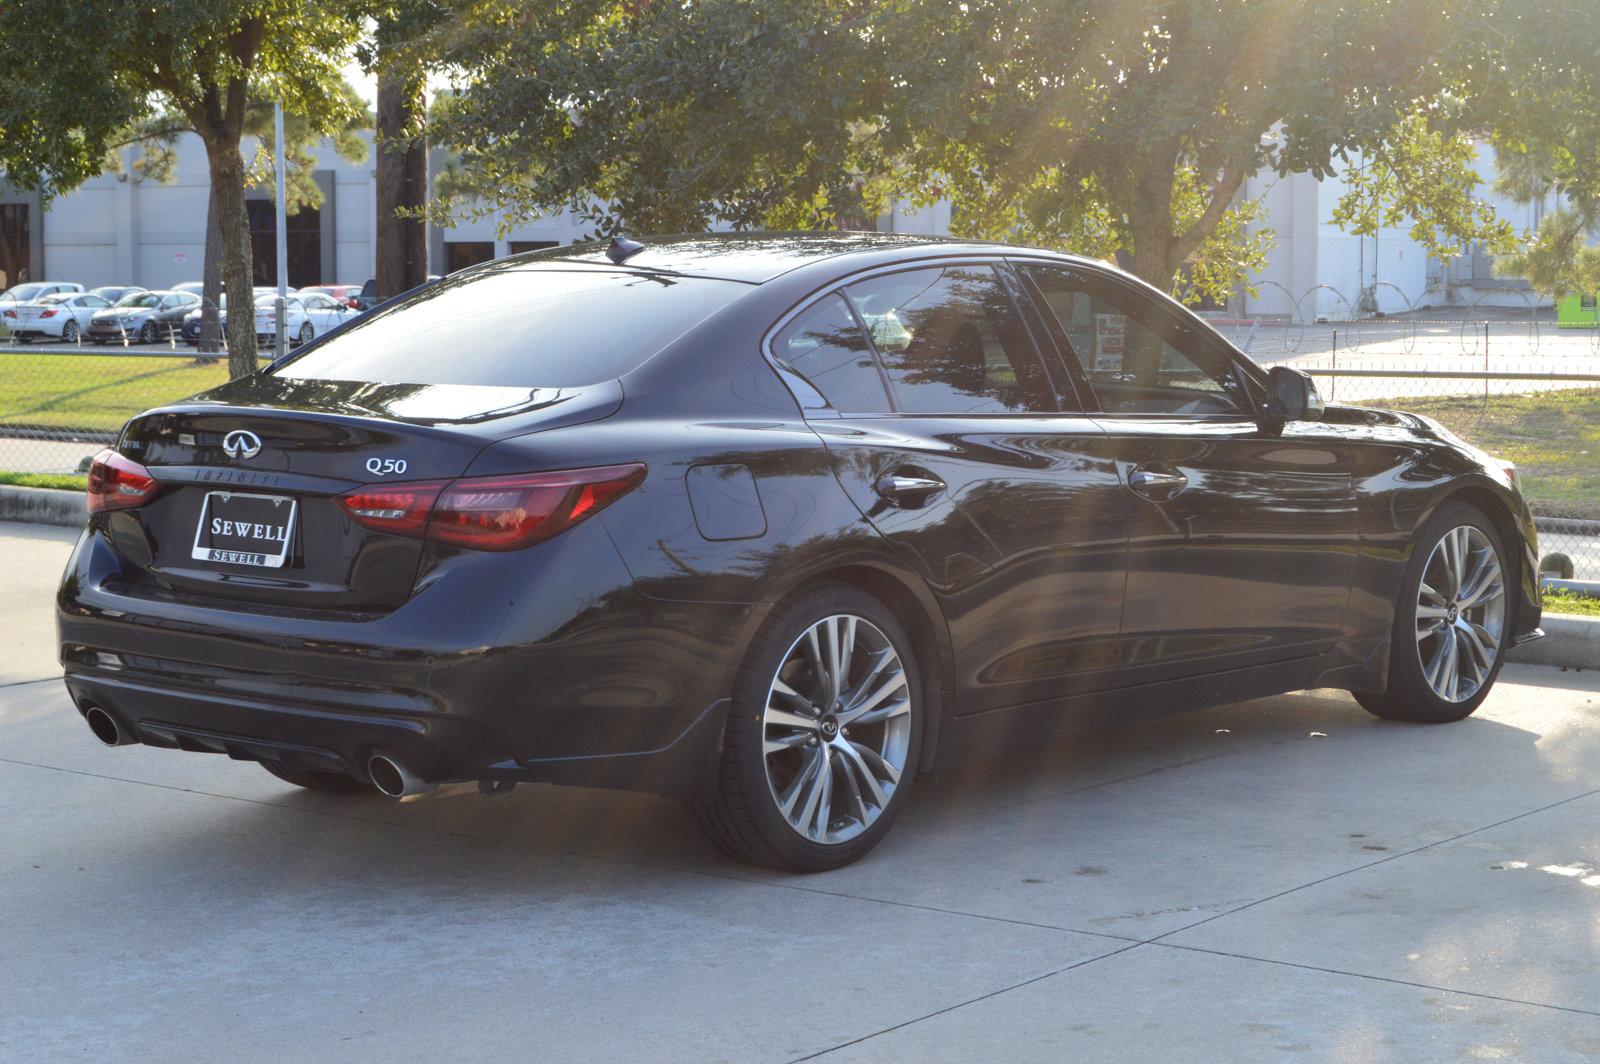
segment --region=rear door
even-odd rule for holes
[[[1218,337],[1157,295],[1104,271],[1083,267],[1023,266],[1030,290],[1049,315],[1052,335],[1098,410],[1093,419],[1106,430],[1128,508],[1129,568],[1122,629],[1123,685],[1148,683],[1315,655],[1329,649],[1341,638],[1359,544],[1359,522],[1353,487],[1353,449],[1334,427],[1305,422],[1274,429],[1257,423],[1257,384]]]
[[[815,301],[781,326],[772,338],[771,353],[811,382],[835,409],[811,422],[830,450],[839,479],[863,513],[923,573],[942,606],[956,652],[959,715],[1047,700],[1109,685],[1115,677],[1124,567],[1124,512],[1127,504],[1101,428],[1059,398],[999,262],[967,260],[877,272]]]

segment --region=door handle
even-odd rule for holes
[[[923,506],[946,488],[945,482],[931,475],[918,471],[898,470],[880,477],[874,485],[876,493],[895,505],[906,508],[917,508]]]
[[[1131,490],[1146,497],[1169,498],[1187,486],[1188,478],[1181,473],[1159,471],[1147,469],[1136,469],[1129,474],[1128,481]]]

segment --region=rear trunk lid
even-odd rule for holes
[[[368,530],[352,520],[336,497],[359,486],[450,479],[461,475],[481,449],[499,440],[604,418],[620,406],[621,390],[615,381],[579,388],[546,389],[382,384],[258,376],[233,382],[187,402],[151,411],[128,423],[117,449],[149,469],[165,490],[139,509],[107,513],[107,528],[132,584],[150,593],[187,599],[224,600],[241,607],[389,611],[411,595],[423,546],[419,540]]]

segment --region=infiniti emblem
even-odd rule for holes
[[[260,438],[255,434],[247,430],[234,430],[225,436],[222,444],[224,452],[230,457],[246,459],[251,458],[260,452],[262,445]]]

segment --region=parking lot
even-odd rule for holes
[[[462,786],[398,803],[300,793],[251,765],[213,756],[98,746],[66,700],[51,646],[50,597],[74,536],[65,530],[0,524],[0,551],[11,577],[0,671],[0,1060],[420,1060],[457,1058],[614,1061],[971,1060],[1590,1060],[1600,1053],[1600,677],[1514,665],[1479,714],[1461,725],[1430,728],[1378,722],[1342,693],[1316,692],[1245,703],[1056,745],[923,781],[895,832],[860,865],[809,878],[756,871],[711,855],[671,804],[640,796],[525,786],[494,799]]]

